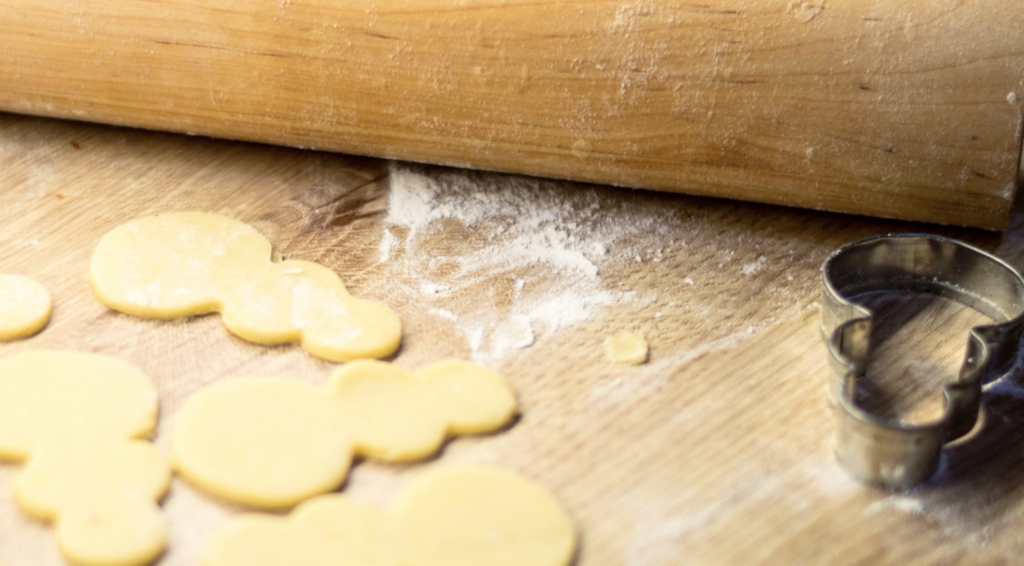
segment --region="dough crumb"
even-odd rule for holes
[[[638,365],[646,362],[648,358],[648,344],[642,336],[627,332],[622,332],[605,339],[606,358],[610,361],[618,363]]]

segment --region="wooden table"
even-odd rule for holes
[[[577,523],[583,540],[578,565],[773,564],[894,564],[1013,563],[1024,549],[1024,445],[1023,387],[1004,383],[988,392],[989,416],[976,439],[948,450],[936,479],[911,493],[887,493],[855,484],[836,467],[830,454],[832,422],[824,401],[825,354],[817,331],[818,269],[826,254],[844,242],[886,232],[927,231],[961,238],[1020,265],[1024,262],[1024,218],[1018,210],[1006,234],[952,229],[741,203],[387,162],[371,159],[0,114],[0,271],[31,276],[50,289],[56,306],[50,327],[34,338],[0,346],[0,356],[32,348],[76,349],[116,355],[137,364],[153,377],[161,394],[162,416],[157,442],[165,450],[175,412],[191,393],[222,377],[272,373],[322,384],[331,366],[293,346],[265,348],[230,337],[216,315],[174,322],[146,321],[112,312],[95,300],[86,278],[89,256],[100,235],[128,219],[171,210],[202,210],[229,215],[257,226],[285,257],[317,261],[336,269],[355,295],[384,302],[399,312],[405,324],[404,344],[394,363],[412,369],[447,356],[472,358],[504,372],[518,392],[524,416],[500,435],[452,440],[437,459],[413,465],[358,464],[344,490],[353,497],[386,505],[409,479],[434,466],[470,462],[494,464],[523,474],[551,489]],[[888,307],[873,399],[881,413],[926,417],[940,383],[956,372],[968,328],[982,317],[961,307],[919,297],[900,304],[885,296],[875,301]],[[195,565],[207,534],[239,511],[176,480],[164,505],[172,539],[161,565]],[[18,466],[3,463],[0,467],[0,559],[13,566],[62,564],[49,528],[24,516],[9,495]],[[603,359],[602,340],[620,329],[641,332],[651,344],[651,360],[642,367],[616,365]]]

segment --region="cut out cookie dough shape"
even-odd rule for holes
[[[560,505],[541,487],[515,474],[488,467],[467,466],[436,469],[414,480],[391,509],[384,510],[337,495],[323,495],[302,504],[287,517],[248,513],[234,520],[212,536],[203,556],[203,566],[319,566],[329,564],[357,564],[361,566],[568,566],[577,547],[575,529]]]
[[[351,296],[333,270],[311,262],[292,260],[273,263],[271,243],[249,225],[223,216],[194,212],[166,214],[138,219],[115,228],[101,239],[91,259],[91,283],[98,298],[112,309],[145,318],[170,319],[219,312],[228,331],[247,341],[268,345],[298,342],[311,354],[332,361],[387,357],[397,351],[401,338],[401,324],[397,315],[387,307]]]
[[[40,331],[50,321],[52,305],[50,294],[43,286],[30,278],[18,275],[0,274],[0,340],[5,341],[28,337]]]
[[[171,472],[169,463],[150,442],[139,440],[150,436],[155,428],[158,409],[157,393],[148,377],[129,363],[98,354],[54,351],[30,351],[0,360],[0,459],[27,463],[14,482],[14,496],[20,506],[31,515],[55,523],[58,545],[69,562],[87,566],[130,566],[150,563],[161,554],[166,545],[166,528],[157,503],[169,487]]]
[[[438,451],[447,437],[495,431],[510,421],[518,410],[512,390],[500,374],[466,361],[446,359],[413,373],[387,363],[363,359],[337,368],[325,389],[282,378],[256,377],[219,381],[190,397],[176,415],[171,447],[174,466],[189,481],[214,495],[243,504],[264,508],[286,508],[318,494],[333,490],[343,483],[355,454],[388,461],[406,461],[424,458]]]

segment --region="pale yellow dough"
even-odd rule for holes
[[[620,333],[606,338],[605,343],[606,357],[611,361],[618,363],[639,365],[647,361],[648,357],[648,346],[644,338],[636,334],[625,332]]]
[[[517,412],[517,400],[502,375],[470,362],[455,360],[442,361],[413,373],[384,362],[362,359],[336,369],[324,390],[297,381],[273,377],[250,377],[217,382],[189,398],[175,417],[171,448],[174,466],[187,480],[219,497],[252,506],[264,508],[287,508],[315,495],[336,489],[344,480],[355,454],[394,462],[426,458],[437,451],[448,436],[490,432],[507,424]]]
[[[541,487],[515,474],[487,467],[467,466],[443,468],[426,473],[411,484],[391,509],[382,510],[340,495],[324,495],[306,502],[286,517],[250,513],[234,520],[211,537],[203,557],[203,566],[518,566],[566,566],[572,560],[576,546],[575,528],[558,503]]]
[[[28,277],[0,273],[0,340],[12,340],[30,336],[40,331],[50,321],[52,305],[50,294],[43,286]]]
[[[14,496],[20,506],[30,514],[55,523],[57,538],[61,551],[70,562],[86,566],[132,566],[151,563],[166,547],[166,529],[157,503],[169,486],[171,472],[169,462],[146,440],[155,429],[158,407],[156,391],[148,377],[129,363],[98,354],[54,351],[36,351],[19,354],[0,360],[0,458],[27,463],[14,482]]]
[[[267,345],[298,342],[313,355],[332,361],[387,357],[396,351],[401,341],[401,323],[392,309],[350,296],[335,272],[318,264],[296,260],[273,262],[271,243],[249,225],[223,216],[187,211],[142,218],[117,227],[102,238],[92,256],[90,276],[94,292],[104,304],[116,310],[144,318],[169,319],[219,312],[228,331],[246,340]]]

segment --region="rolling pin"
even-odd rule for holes
[[[1020,159],[1024,100],[1024,8],[1011,0],[760,0],[704,0],[698,3],[649,0],[6,0],[0,14],[0,110],[341,152],[904,219],[999,229],[1007,227]]]

